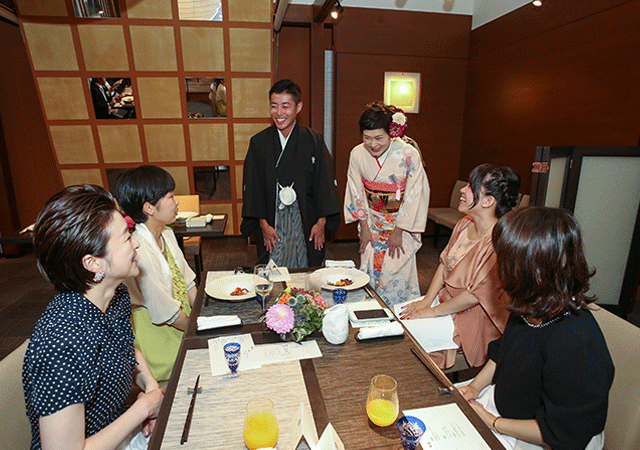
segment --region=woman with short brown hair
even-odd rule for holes
[[[142,354],[134,348],[130,319],[131,309],[129,294],[122,282],[125,278],[137,275],[136,250],[139,244],[131,236],[124,218],[117,210],[112,196],[99,186],[81,185],[67,188],[50,199],[39,214],[34,230],[34,245],[40,270],[58,292],[36,324],[24,359],[23,380],[26,407],[32,430],[32,449],[62,448],[69,449],[115,448],[134,436],[143,441],[141,434],[150,435],[163,398],[163,393],[150,371]],[[144,391],[126,412],[120,413],[133,381]]]
[[[603,449],[603,431],[607,415],[608,393],[613,380],[614,368],[603,336],[587,305],[596,299],[586,295],[592,274],[585,260],[582,241],[577,223],[566,211],[549,208],[528,208],[507,214],[495,226],[492,237],[497,257],[498,275],[510,300],[508,307],[512,313],[502,337],[489,345],[489,361],[474,380],[460,390],[485,423],[500,437],[506,448],[517,449],[547,448],[568,450]]]

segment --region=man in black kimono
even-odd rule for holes
[[[243,235],[248,236],[257,230],[257,249],[261,264],[273,259],[277,265],[291,268],[320,266],[324,258],[325,231],[335,232],[341,220],[341,206],[331,157],[320,134],[297,123],[296,118],[303,105],[300,99],[300,87],[289,80],[281,80],[274,84],[269,93],[271,114],[273,125],[252,137],[244,164],[243,185],[243,203],[241,231]]]

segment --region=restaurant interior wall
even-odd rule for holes
[[[473,30],[470,42],[464,126],[459,178],[467,179],[469,173],[476,165],[486,162],[510,166],[523,176],[522,192],[530,192],[531,166],[537,145],[560,146],[637,146],[640,130],[640,0],[605,0],[597,2],[582,0],[576,2],[550,1],[537,8],[529,4]]]
[[[0,150],[0,232],[5,236],[35,221],[39,211],[48,198],[63,187],[55,163],[28,58],[19,27],[6,21],[0,21],[0,34],[2,41],[0,48],[0,125],[2,128]],[[6,254],[13,254],[17,249],[11,245],[5,245],[2,250]]]
[[[345,7],[341,21],[335,26],[336,78],[335,121],[335,159],[338,184],[341,196],[344,195],[350,150],[362,141],[358,126],[358,121],[364,107],[369,102],[383,100],[384,72],[416,72],[421,74],[422,86],[419,114],[408,114],[408,127],[406,133],[419,144],[431,187],[430,206],[448,205],[451,189],[459,174],[464,101],[471,16],[465,15],[395,11]],[[342,225],[336,234],[337,239],[357,239],[356,225]]]
[[[250,137],[270,122],[266,92],[270,88],[273,73],[272,36],[272,2],[268,0],[221,0],[222,21],[179,20],[178,1],[124,0],[120,2],[122,18],[97,19],[75,18],[71,0],[48,0],[45,7],[30,0],[17,0],[18,17],[22,28],[59,175],[64,185],[90,182],[108,187],[108,175],[110,171],[147,163],[163,166],[175,177],[177,194],[196,194],[194,168],[205,166],[216,169],[227,165],[232,198],[202,202],[201,212],[229,214],[225,234],[239,234],[239,217],[242,201],[242,165]],[[96,120],[87,79],[92,77],[131,78],[137,118],[125,120]],[[187,77],[225,78],[227,90],[227,117],[188,119],[185,81]]]

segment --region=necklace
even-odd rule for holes
[[[556,318],[551,319],[546,322],[543,322],[539,324],[531,324],[524,316],[520,316],[528,326],[534,328],[541,328],[549,325],[559,320],[563,317],[567,316],[571,313],[567,310],[563,315],[555,317]]]

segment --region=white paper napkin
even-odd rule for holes
[[[210,317],[201,316],[197,317],[198,330],[204,330],[236,325],[240,325],[242,323],[240,318],[236,315],[221,315],[217,316],[208,316]]]
[[[270,272],[270,280],[273,282],[289,282],[291,279],[291,275],[286,267],[281,267],[277,266],[273,260],[271,259],[266,267]]]
[[[330,268],[338,267],[343,268],[356,268],[355,262],[351,260],[325,260],[325,267]]]
[[[382,337],[389,336],[394,336],[401,335],[405,332],[402,326],[399,322],[395,321],[384,325],[368,327],[362,327],[358,334],[358,339],[369,339]]]

